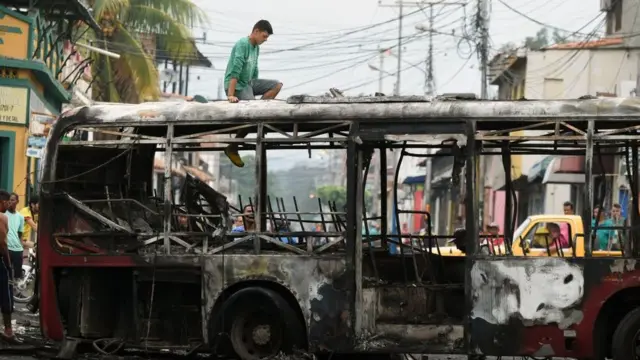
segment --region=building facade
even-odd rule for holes
[[[597,40],[553,45],[537,51],[520,49],[496,55],[491,62],[490,83],[498,87],[498,100],[575,99],[586,96],[635,96],[638,56],[639,52],[630,48],[619,32],[612,32],[610,36]],[[573,203],[578,214],[583,209],[584,189],[584,156],[512,155],[510,172],[513,187],[516,191],[515,202],[517,209],[516,220],[518,224],[530,215],[562,212],[564,202],[569,201]],[[514,219],[506,219],[502,211],[507,196],[504,192],[505,181],[503,164],[500,156],[493,156],[490,161],[485,181],[485,223],[492,221],[501,225]],[[594,164],[596,188],[600,192],[594,196],[602,202],[608,210],[613,203],[628,202],[628,195],[622,191],[626,183],[619,170],[619,157],[603,155],[604,168]],[[544,135],[541,131],[528,130],[519,132],[525,135]],[[607,21],[615,21],[616,17],[608,14]]]
[[[0,6],[0,188],[19,193],[23,201],[37,188],[38,170],[38,159],[47,134],[47,129],[60,113],[63,105],[71,100],[74,84],[70,78],[64,78],[64,72],[66,68],[74,65],[65,60],[65,41],[70,36],[65,36],[71,24],[83,19],[95,29],[99,29],[84,6],[76,0],[69,0],[62,10],[47,1],[37,2],[40,7],[54,6],[47,11],[62,11],[68,18],[49,20],[46,13],[37,8],[25,9],[21,6],[15,6],[9,1]]]

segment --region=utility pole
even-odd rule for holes
[[[429,32],[428,37],[429,41],[427,57],[425,64],[426,64],[424,90],[426,96],[436,96],[436,87],[434,75],[435,71],[433,49],[434,48],[433,39],[435,28],[435,23],[434,6],[466,6],[466,1],[425,1],[417,2],[415,6],[420,7],[429,6],[429,12],[428,27],[421,24],[415,26],[417,30],[423,32]]]
[[[426,64],[427,67],[426,71],[425,84],[425,95],[430,96],[435,96],[435,82],[433,74],[433,35],[434,21],[433,4],[429,4],[429,45],[428,56]]]
[[[395,94],[397,96],[399,96],[401,92],[401,69],[402,47],[402,41],[403,19],[403,3],[401,0],[399,3],[399,16],[398,39],[398,43],[397,68]]]
[[[401,76],[402,54],[403,22],[403,18],[404,16],[403,11],[405,6],[403,1],[399,1],[395,4],[391,4],[387,5],[381,3],[381,0],[378,5],[381,7],[397,7],[399,10],[398,22],[397,57],[397,62],[396,83],[394,89],[394,95],[399,96],[400,94]]]
[[[480,36],[479,50],[481,69],[481,98],[485,101],[488,97],[488,91],[487,72],[488,62],[489,40],[489,25],[488,0],[478,0],[478,21]]]
[[[478,50],[481,69],[481,100],[488,100],[488,66],[489,36],[489,0],[478,0],[478,9],[477,13],[478,19],[477,23],[479,28],[480,38]],[[488,171],[489,163],[485,156],[480,156],[479,163],[481,174],[477,179],[478,191],[478,208],[481,214],[474,214],[475,217],[479,215],[479,219],[473,219],[480,222],[481,229],[485,229],[486,224],[489,220],[486,215],[487,213],[485,198],[485,178]],[[505,219],[505,221],[510,221],[510,219]],[[511,194],[506,195],[511,197]]]
[[[426,0],[409,2],[400,0],[395,3],[397,4],[385,5],[379,3],[379,7],[397,7],[399,11],[398,43],[396,83],[394,90],[394,95],[400,95],[401,91],[401,75],[402,53],[403,49],[402,45],[403,11],[405,7],[416,8],[423,8],[428,5],[429,7],[429,29],[421,31],[429,31],[429,49],[427,61],[427,73],[425,79],[425,92],[430,94],[435,95],[435,84],[433,60],[433,37],[435,17],[433,13],[433,9],[434,5],[450,6],[455,5],[462,6],[467,5],[465,1],[454,2],[456,1],[449,2],[442,0]],[[424,201],[427,205],[430,199],[431,163],[430,158],[427,159],[429,173],[425,175],[425,186]],[[394,152],[392,165],[395,169],[399,160],[400,151]],[[428,181],[430,186],[426,186]],[[394,209],[396,205],[392,203]],[[399,223],[395,225],[399,228]]]

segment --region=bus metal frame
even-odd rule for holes
[[[53,246],[38,246],[40,274],[40,316],[45,337],[62,342],[67,336],[55,296],[58,269],[82,268],[149,268],[164,267],[194,267],[202,270],[202,335],[205,345],[209,345],[212,318],[221,299],[227,299],[241,282],[268,281],[289,292],[300,306],[309,349],[345,352],[394,352],[589,357],[602,350],[593,345],[595,328],[619,293],[639,287],[634,257],[591,259],[591,241],[586,241],[586,257],[572,259],[486,256],[478,253],[479,211],[478,181],[480,156],[532,150],[531,140],[552,142],[555,154],[575,154],[585,150],[585,209],[582,215],[587,239],[591,239],[594,148],[602,144],[631,147],[633,178],[638,179],[637,132],[640,126],[633,125],[640,117],[640,100],[615,98],[553,101],[475,101],[444,99],[429,100],[422,97],[336,98],[299,96],[283,101],[254,101],[236,104],[217,102],[207,104],[185,103],[106,104],[75,109],[62,115],[50,132],[44,157],[41,197],[41,214],[53,213],[59,195],[57,160],[61,149],[68,146],[119,147],[147,145],[165,146],[165,157],[170,158],[175,145],[214,143],[241,143],[256,149],[255,231],[225,245],[209,248],[211,238],[229,236],[223,232],[204,236],[196,244],[183,241],[184,237],[198,238],[198,234],[172,231],[171,183],[165,181],[162,233],[136,234],[142,246],[161,245],[162,252],[146,253],[64,255],[53,249],[54,236],[93,236],[89,234],[55,234],[52,216],[42,216],[38,239]],[[399,234],[392,234],[386,216],[381,216],[381,244],[399,244],[405,282],[384,295],[374,286],[364,284],[365,270],[379,275],[375,267],[366,264],[362,232],[364,183],[363,171],[368,168],[369,152],[377,149],[381,155],[381,198],[387,198],[386,149],[397,149],[406,154],[410,147],[453,148],[446,139],[462,139],[467,237],[463,284],[459,287],[437,281],[425,281],[418,271],[438,259],[431,246],[427,250],[403,245]],[[315,149],[346,146],[347,212],[332,211],[324,215],[346,217],[345,231],[322,234],[335,239],[324,246],[299,248],[276,240],[277,236],[310,236],[306,233],[275,233],[266,231],[269,212],[266,191],[267,149]],[[375,311],[402,311],[401,304],[385,305],[378,302],[396,297],[413,305],[448,292],[464,290],[465,315],[459,323],[412,324],[405,314],[406,323],[376,326]],[[576,281],[582,281],[577,299],[567,304],[535,304],[537,311],[524,310],[518,297],[518,310],[508,309],[516,294],[499,289],[507,282],[528,294],[538,288],[544,276],[532,281],[529,273],[552,271],[566,271]],[[98,214],[85,202],[66,194],[66,201],[113,230],[127,233],[116,222]],[[88,131],[121,137],[117,140],[59,141],[68,130]],[[207,140],[201,137],[230,133],[241,128],[252,128],[256,138]],[[223,255],[248,242],[252,242],[252,255]],[[287,252],[289,256],[273,256],[263,251],[264,243]],[[534,129],[547,131],[545,136],[516,135],[512,132]],[[325,252],[344,242],[345,255]],[[173,161],[165,161],[164,177],[171,178]],[[491,307],[504,310],[506,319],[486,312]],[[512,203],[506,200],[505,219],[513,215]],[[411,299],[411,286],[426,290]],[[631,228],[638,226],[638,211],[632,213]],[[510,173],[506,172],[506,192],[511,194]],[[266,138],[265,132],[279,133],[283,138]],[[407,274],[407,266],[416,270],[412,281]],[[513,230],[509,224],[504,230],[508,241]],[[203,131],[193,132],[185,127],[202,127]],[[638,209],[638,197],[633,196],[633,209]],[[383,214],[389,210],[384,201],[380,203]],[[148,129],[141,134],[127,128]],[[637,236],[633,231],[630,243],[637,243]],[[630,255],[638,257],[635,244]],[[436,238],[429,233],[422,241]],[[410,254],[412,265],[404,265]],[[237,271],[216,271],[220,267]],[[87,328],[91,319],[82,319]],[[613,325],[607,324],[604,336]],[[615,275],[616,283],[607,280]]]

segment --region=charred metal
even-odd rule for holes
[[[129,347],[181,348],[189,351],[234,352],[244,359],[254,359],[268,342],[285,352],[445,353],[497,355],[560,356],[583,358],[612,354],[611,346],[597,347],[596,335],[608,339],[639,297],[640,268],[632,258],[593,257],[591,220],[593,160],[596,145],[637,150],[637,143],[628,143],[640,111],[638,99],[496,102],[393,97],[332,99],[298,96],[286,102],[206,103],[118,105],[104,104],[68,111],[53,127],[44,157],[41,204],[40,237],[39,257],[41,269],[40,306],[44,335],[59,342],[69,337],[92,341],[112,338]],[[505,191],[511,195],[510,154],[543,151],[540,141],[562,154],[584,154],[587,167],[583,234],[574,234],[584,242],[579,256],[574,242],[571,255],[515,256],[512,224],[506,225],[504,253],[484,252],[479,239],[477,182],[480,156],[501,154],[506,160]],[[340,149],[346,153],[346,208],[317,201],[321,228],[310,231],[311,223],[298,208],[286,210],[283,201],[267,196],[267,151],[273,149]],[[398,204],[399,168],[406,157],[446,157],[451,166],[449,190],[459,213],[467,213],[463,230],[442,237],[433,233],[430,211],[402,209]],[[174,164],[173,152],[221,151],[230,143],[242,150],[255,150],[256,193],[249,199],[229,199],[192,169]],[[423,218],[423,235],[398,234],[386,215],[392,212],[386,200],[389,191],[393,192],[393,222],[398,225],[400,214]],[[380,210],[374,214],[365,207],[365,195],[370,166],[379,156]],[[156,153],[163,153],[162,184],[155,193],[152,174]],[[513,135],[530,127],[548,132],[543,136]],[[228,138],[239,128],[256,134],[255,138]],[[244,231],[231,231],[231,218],[241,218]],[[372,234],[365,224],[372,220],[380,223],[380,234]],[[514,216],[512,199],[505,202],[505,218]],[[640,246],[628,247],[623,255],[635,256]],[[423,155],[411,151],[423,148],[440,150]],[[288,223],[298,223],[301,231],[290,231]],[[387,173],[387,162],[393,162],[395,173]],[[631,221],[638,226],[638,214]]]

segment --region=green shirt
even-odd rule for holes
[[[237,79],[236,91],[244,89],[248,85],[251,80],[258,78],[258,68],[259,46],[251,44],[248,37],[245,37],[236,42],[231,52],[226,69],[224,83],[225,90],[229,88],[229,81],[234,78]]]
[[[4,214],[8,217],[8,231],[7,238],[8,250],[13,251],[23,251],[23,246],[20,237],[19,233],[22,233],[24,230],[24,217],[18,212],[12,213],[7,210]]]
[[[611,220],[607,219],[598,225],[598,229],[596,232],[597,250],[607,250],[609,240],[614,230],[606,229],[599,229],[605,227],[609,227],[614,226]],[[593,231],[596,224],[595,219],[592,219],[591,226]]]

